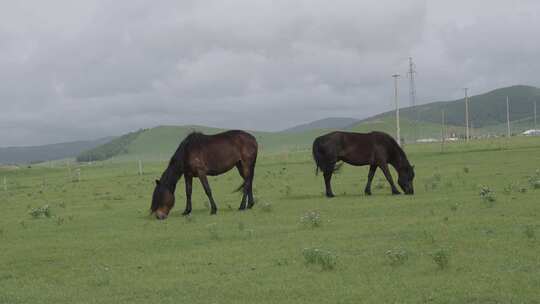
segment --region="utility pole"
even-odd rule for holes
[[[400,76],[399,74],[395,74],[391,76],[394,78],[394,94],[396,113],[396,140],[399,146],[401,146],[400,127],[399,113],[398,94],[398,79]]]
[[[466,132],[466,142],[470,141],[469,140],[469,109],[468,92],[468,88],[464,88],[465,98],[465,114]]]
[[[534,128],[535,132],[534,132],[536,136],[537,124],[537,114],[536,116],[537,110],[537,103],[538,102],[534,101]]]
[[[445,127],[445,112],[443,109],[441,112],[442,117],[441,126],[441,153],[444,152],[444,147],[446,134]]]
[[[506,102],[507,108],[506,106],[507,114],[507,138],[510,138],[511,133],[510,132],[510,119],[509,102],[509,98],[507,95]]]
[[[418,110],[416,107],[416,93],[415,80],[415,76],[414,74],[416,73],[415,68],[412,57],[409,57],[409,69],[408,73],[409,77],[409,89],[410,105],[412,108],[414,112],[413,127],[413,139],[416,141],[418,138],[418,123],[419,119],[418,114]]]

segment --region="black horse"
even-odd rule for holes
[[[194,176],[199,178],[209,199],[211,206],[211,214],[216,214],[217,210],[206,175],[214,176],[222,174],[236,166],[244,181],[237,191],[243,189],[243,195],[239,210],[245,210],[247,197],[248,201],[247,208],[252,208],[254,201],[252,189],[258,146],[256,139],[248,133],[237,130],[233,130],[213,135],[206,135],[196,132],[189,134],[180,144],[162,175],[160,180],[156,180],[156,184],[153,194],[151,208],[151,213],[155,213],[158,219],[165,219],[175,204],[175,199],[174,195],[177,182],[183,174],[185,178],[186,202],[185,215],[191,214],[192,208],[191,198],[192,190],[192,180]]]
[[[413,182],[414,176],[414,167],[411,166],[404,152],[397,143],[390,135],[380,132],[363,133],[341,132],[332,132],[315,139],[312,152],[317,167],[315,172],[318,173],[319,167],[323,171],[327,197],[334,197],[331,186],[331,178],[333,173],[340,167],[335,164],[340,161],[357,166],[370,165],[368,180],[365,189],[365,194],[371,195],[371,184],[376,170],[379,166],[383,172],[392,189],[392,194],[400,194],[394,183],[388,168],[388,164],[392,165],[398,173],[398,183],[406,194],[414,194]]]

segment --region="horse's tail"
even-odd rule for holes
[[[329,161],[327,160],[328,156],[325,157],[325,153],[321,150],[321,144],[319,138],[317,138],[314,142],[313,144],[312,151],[313,158],[315,162],[316,166],[315,170],[315,174],[318,175],[319,169],[324,172],[331,170],[332,172],[336,172],[339,171],[343,164],[342,162],[335,164],[332,168],[328,168],[336,161]],[[335,157],[330,157],[333,158]]]
[[[238,192],[243,189],[245,185],[245,180],[238,188],[233,191],[234,192]]]
[[[255,158],[251,164],[249,169],[250,171],[250,176],[251,182],[253,182],[255,169],[256,159],[256,155],[255,153]],[[232,192],[238,192],[242,190],[245,186],[246,184],[246,180],[248,179],[244,179],[243,183],[237,188]]]
[[[319,138],[316,138],[314,142],[312,148],[312,152],[313,158],[315,162],[316,166],[315,170],[315,174],[318,175],[319,169],[324,170],[322,162],[323,162],[323,156],[320,150],[319,151],[320,145]]]

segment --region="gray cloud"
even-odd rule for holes
[[[463,86],[469,86],[475,94],[499,86],[521,83],[537,85],[540,43],[534,38],[538,36],[540,4],[533,1],[476,1],[463,6],[465,2],[423,1],[278,1],[263,0],[211,1],[81,1],[56,0],[52,1],[0,1],[0,146],[38,144],[119,134],[135,129],[165,124],[199,124],[230,128],[277,130],[310,120],[331,116],[365,117],[392,108],[392,74],[398,72],[405,76],[408,55],[416,59],[419,100],[424,102],[459,97]],[[400,83],[402,103],[407,104],[407,82],[404,76]]]

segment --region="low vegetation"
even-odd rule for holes
[[[304,259],[306,264],[311,265],[320,265],[321,269],[327,271],[332,270],[336,267],[337,261],[337,256],[333,252],[316,248],[304,248],[302,252]]]

